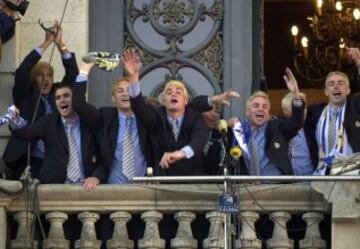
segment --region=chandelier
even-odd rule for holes
[[[302,38],[299,37],[300,29],[295,25],[290,28],[294,43],[294,66],[297,74],[307,81],[315,83],[323,81],[328,72],[336,70],[346,70],[343,68],[351,68],[348,66],[350,62],[345,55],[345,47],[359,47],[360,43],[360,0],[345,0],[341,1],[329,0],[315,0],[316,10],[313,16],[308,17],[310,25],[311,33],[310,37],[303,36]],[[350,73],[350,79],[352,73]]]

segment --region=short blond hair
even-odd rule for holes
[[[293,97],[292,93],[289,92],[289,93],[284,96],[281,101],[281,105],[283,109],[288,108],[289,110],[292,106],[292,103]],[[306,95],[304,93],[300,92],[300,97],[304,102],[305,105],[307,101]]]
[[[122,83],[125,82],[129,82],[129,78],[127,77],[122,77],[118,79],[113,83],[112,88],[112,94],[113,96],[115,92],[117,87]]]
[[[247,99],[246,104],[246,109],[249,109],[251,107],[251,103],[250,102],[254,99],[259,97],[263,98],[268,102],[269,108],[270,110],[270,102],[268,94],[263,91],[256,91]]]
[[[40,61],[33,67],[30,73],[31,81],[33,83],[35,83],[35,79],[39,73],[42,69],[46,69],[50,71],[52,78],[54,74],[54,70],[50,63],[42,61]]]
[[[185,85],[182,81],[176,80],[171,80],[169,81],[165,84],[165,86],[163,92],[163,97],[164,97],[167,90],[170,86],[173,86],[181,88],[183,90],[184,94],[186,100],[189,101],[189,96],[188,91]]]
[[[344,73],[340,71],[333,71],[329,73],[328,73],[325,80],[325,88],[328,84],[329,78],[335,75],[338,75],[343,77],[347,86],[351,85],[349,84],[349,80],[348,76]]]

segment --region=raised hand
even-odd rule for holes
[[[62,36],[63,32],[62,28],[58,21],[59,20],[55,20],[55,24],[54,25],[56,28],[56,34],[54,38],[54,41],[57,46],[64,45],[62,40]]]
[[[124,53],[122,57],[122,59],[124,67],[128,74],[129,78],[131,82],[139,82],[140,72],[142,66],[139,54],[134,51],[136,50],[132,49],[127,49]]]
[[[83,62],[80,67],[80,73],[87,74],[89,74],[91,70],[95,64],[95,62],[93,62],[87,63]]]
[[[356,65],[359,70],[360,68],[360,52],[358,48],[350,47],[351,48],[346,47],[346,51],[349,56],[355,64]]]
[[[211,101],[213,105],[216,104],[228,106],[230,106],[230,98],[240,98],[240,94],[237,92],[231,89],[228,90],[221,94],[215,95],[211,97]]]
[[[288,89],[292,94],[294,99],[300,99],[300,92],[299,90],[297,81],[292,72],[290,69],[291,68],[287,68],[286,67],[285,74],[283,77],[286,83]]]

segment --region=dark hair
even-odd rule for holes
[[[73,88],[73,83],[59,82],[60,83],[55,83],[52,88],[52,90],[54,94],[55,95],[58,90],[64,88],[70,88],[72,92]]]

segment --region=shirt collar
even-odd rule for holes
[[[80,120],[78,115],[76,113],[75,116],[73,119],[67,119],[61,116],[61,119],[64,125],[71,125],[69,124],[75,125],[80,123]]]

